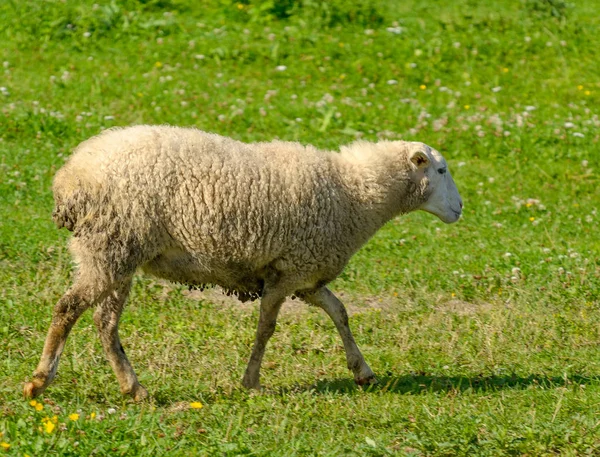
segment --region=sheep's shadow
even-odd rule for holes
[[[293,388],[289,390],[302,391],[312,391],[316,393],[339,393],[352,394],[360,391],[367,392],[406,394],[416,395],[434,392],[463,392],[467,391],[480,392],[486,392],[510,389],[517,390],[535,386],[546,389],[573,386],[585,386],[593,384],[600,384],[600,376],[593,376],[571,375],[567,377],[532,374],[528,376],[504,375],[453,376],[418,374],[396,376],[393,375],[378,377],[378,383],[373,385],[358,387],[351,378],[327,380],[321,380],[309,386]]]

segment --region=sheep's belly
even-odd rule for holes
[[[208,286],[219,285],[227,291],[236,295],[243,301],[260,297],[264,284],[264,280],[259,274],[244,266],[219,263],[212,261],[204,261],[180,250],[171,250],[161,254],[141,267],[143,271],[152,275],[175,282],[185,284],[193,288],[201,289]]]

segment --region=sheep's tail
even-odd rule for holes
[[[60,196],[55,195],[55,206],[52,213],[52,217],[56,225],[59,229],[64,227],[71,232],[75,230],[75,227],[80,216],[79,204],[77,195],[71,195],[64,199]]]
[[[53,220],[59,229],[64,227],[68,230],[73,232],[81,225],[83,221],[91,216],[91,211],[98,196],[94,194],[90,181],[79,173],[73,173],[72,170],[65,170],[63,167],[57,174],[54,180],[53,189],[55,205],[52,215]]]

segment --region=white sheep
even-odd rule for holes
[[[259,388],[259,371],[266,344],[273,333],[281,304],[287,296],[296,295],[309,304],[319,306],[332,318],[344,343],[348,366],[358,384],[374,383],[375,377],[360,352],[349,329],[346,308],[325,285],[337,277],[352,256],[375,232],[394,216],[420,209],[433,213],[448,224],[459,220],[463,204],[442,155],[423,143],[396,141],[366,142],[362,140],[341,148],[339,153],[319,150],[312,146],[280,141],[249,144],[193,129],[164,126],[139,126],[109,130],[80,144],[64,167],[57,172],[53,186],[56,224],[74,232],[69,247],[79,267],[74,284],[56,304],[40,363],[23,391],[28,398],[40,394],[54,378],[66,338],[79,316],[89,307],[95,307],[94,317],[106,355],[119,381],[122,392],[140,400],[149,394],[139,383],[121,345],[118,333],[119,319],[137,268],[159,277],[197,287],[213,283],[236,293],[242,300],[261,296],[259,327],[242,384],[248,388]]]

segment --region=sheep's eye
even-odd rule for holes
[[[441,168],[437,170],[439,174],[445,174],[446,172],[446,168]]]

